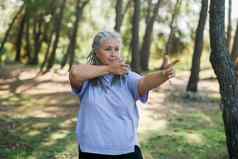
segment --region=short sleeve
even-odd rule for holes
[[[82,97],[89,84],[89,81],[84,81],[81,87],[76,89],[74,88],[72,88],[72,94],[76,96]]]
[[[139,93],[139,80],[144,77],[134,72],[130,71],[127,76],[127,86],[130,92],[135,100],[139,100],[144,103],[146,103],[148,99],[148,96],[149,92],[147,92],[144,96],[140,96]]]

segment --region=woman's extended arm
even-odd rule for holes
[[[69,73],[69,77],[70,83],[73,88],[79,88],[85,80],[93,79],[94,78],[105,75],[111,73],[115,74],[120,75],[127,73],[128,69],[128,65],[121,63],[114,63],[110,65],[100,65],[82,64],[76,65],[72,66],[72,67]]]
[[[174,67],[172,66],[178,62],[179,61],[174,61],[165,68],[164,69],[159,71],[155,73],[150,74],[143,77],[139,82],[139,93],[141,96],[145,95],[148,91],[159,86],[166,81],[175,76],[175,73],[172,67]]]

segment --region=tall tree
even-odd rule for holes
[[[26,24],[25,31],[25,35],[26,47],[25,45],[26,49],[26,52],[28,59],[27,63],[30,64],[32,60],[32,54],[31,56],[32,51],[32,47],[30,37],[30,17],[31,17],[27,12],[26,14]]]
[[[77,37],[78,27],[80,20],[81,19],[83,15],[83,11],[85,7],[89,2],[89,0],[83,1],[78,0],[76,1],[75,16],[76,18],[73,27],[72,32],[69,33],[69,40],[70,42],[65,55],[63,56],[61,64],[61,68],[63,68],[66,64],[68,60],[69,62],[69,69],[70,69],[73,63],[74,58],[75,56],[75,52],[77,41]]]
[[[139,26],[140,20],[140,15],[141,5],[141,1],[139,0],[135,0],[133,1],[134,7],[134,11],[132,19],[132,32],[131,47],[132,55],[131,62],[131,66],[132,70],[136,72],[140,72],[141,68],[140,67],[140,62],[139,45],[139,32],[140,24]]]
[[[238,22],[237,24],[236,31],[233,44],[231,56],[232,56],[232,60],[236,63],[237,66],[238,49]]]
[[[229,50],[230,50],[231,40],[232,25],[232,21],[231,23],[232,19],[232,0],[229,0],[229,5],[228,9],[229,7],[228,12],[228,21],[227,36],[227,45]]]
[[[115,10],[116,14],[115,21],[116,22],[114,28],[114,30],[117,30],[115,31],[120,32],[120,29],[122,24],[123,10],[123,0],[117,0],[116,3]]]
[[[176,23],[177,17],[180,11],[180,7],[182,2],[182,0],[176,0],[175,8],[174,9],[174,13],[173,11],[172,15],[169,27],[170,27],[170,32],[166,45],[165,50],[165,54],[169,54],[171,51],[173,46],[172,45],[172,41],[175,34],[176,28]]]
[[[115,11],[116,15],[115,19],[115,23],[114,30],[120,33],[122,24],[123,22],[124,17],[129,7],[131,1],[129,0],[128,0],[126,5],[125,6],[124,8],[124,1],[122,0],[116,0]]]
[[[220,86],[221,102],[223,106],[223,118],[225,129],[229,159],[238,159],[238,100],[238,82],[235,71],[235,68],[228,50],[227,45],[225,38],[225,28],[224,24],[225,6],[225,0],[211,0],[210,7],[210,34],[211,52],[210,59],[211,63],[216,75]]]
[[[69,57],[69,67],[70,65],[69,69],[72,66],[75,55],[75,50],[77,42],[77,35],[79,22],[83,14],[83,11],[85,7],[89,2],[89,0],[86,0],[82,2],[81,0],[77,0],[76,4],[76,8],[75,17],[76,17],[73,28],[72,33],[70,37],[70,41],[67,51],[66,55],[69,55],[70,59]]]
[[[64,13],[65,5],[66,0],[62,0],[61,2],[59,14],[56,16],[54,25],[55,31],[55,39],[54,39],[52,51],[50,55],[47,67],[47,70],[50,70],[52,66],[53,66],[55,62],[56,50],[57,49],[60,37],[60,35],[62,24],[63,17]]]
[[[203,44],[203,38],[204,30],[206,22],[208,7],[208,0],[202,0],[201,3],[201,7],[199,20],[196,32],[196,36],[195,40],[194,49],[192,60],[192,64],[190,76],[189,81],[187,87],[187,91],[196,92],[197,92],[197,87],[199,79],[200,63],[200,59],[202,54]]]
[[[141,59],[141,66],[142,70],[148,70],[149,61],[150,55],[150,50],[152,38],[153,28],[156,17],[157,17],[160,4],[161,0],[157,0],[157,2],[154,7],[153,10],[152,15],[149,14],[150,10],[149,9],[147,13],[146,24],[145,33],[143,39],[142,47],[140,51],[141,52],[140,54],[142,58]],[[150,4],[149,7],[150,9]]]
[[[12,30],[12,28],[16,20],[21,13],[24,9],[24,5],[22,5],[13,18],[10,24],[9,25],[9,26],[4,36],[2,42],[1,40],[0,52],[0,56],[1,58],[1,53],[3,49],[9,35],[11,30]]]
[[[20,62],[21,58],[20,60],[21,56],[21,52],[23,37],[24,29],[25,25],[25,21],[26,17],[25,12],[22,16],[22,20],[21,18],[19,28],[17,35],[16,44],[16,51],[15,60],[16,62]]]
[[[52,15],[52,20],[47,23],[45,23],[43,34],[43,40],[46,42],[47,46],[47,47],[44,53],[44,58],[40,68],[40,71],[43,72],[44,68],[47,63],[49,59],[52,43],[54,35],[54,18],[56,14],[57,6],[55,2],[56,1],[51,1],[49,11],[50,11],[49,14]]]
[[[33,29],[34,45],[34,54],[32,59],[31,64],[35,64],[35,65],[39,63],[39,52],[40,52],[43,39],[42,36],[42,32],[43,18],[42,20],[43,15],[40,14],[40,15],[33,19]]]

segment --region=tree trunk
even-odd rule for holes
[[[34,19],[34,26],[33,24],[34,28],[33,30],[34,40],[34,55],[32,60],[32,64],[37,65],[39,62],[39,54],[41,47],[43,38],[42,37],[42,26],[43,20],[40,15],[39,17]]]
[[[116,3],[115,10],[116,14],[115,23],[116,21],[114,28],[115,31],[120,32],[120,30],[122,23],[123,9],[123,0],[117,0]]]
[[[141,4],[140,0],[134,0],[134,11],[132,21],[132,38],[131,43],[132,57],[131,66],[132,70],[136,72],[140,72],[140,62],[139,45],[139,32],[140,12]]]
[[[228,21],[227,36],[227,42],[228,50],[230,50],[231,40],[232,25],[232,21],[231,23],[232,19],[232,0],[229,0],[229,6],[228,17]]]
[[[5,34],[1,43],[0,50],[0,55],[1,57],[1,53],[3,49],[8,37],[13,26],[16,20],[23,10],[24,8],[23,4],[17,13],[16,13],[11,22],[9,25],[9,26]]]
[[[153,13],[151,17],[148,17],[149,20],[147,22],[145,32],[143,39],[143,42],[140,55],[141,55],[142,59],[141,57],[141,66],[143,71],[149,70],[148,69],[150,54],[150,49],[151,45],[152,37],[154,22],[158,14],[158,12],[161,0],[157,0],[157,2],[153,10]]]
[[[166,44],[165,50],[165,54],[169,55],[167,54],[171,53],[172,48],[173,46],[172,47],[172,42],[175,32],[175,27],[176,29],[175,24],[175,22],[177,18],[178,13],[180,12],[180,8],[182,1],[183,0],[177,0],[175,6],[174,12],[173,12],[170,24],[170,32],[168,40]]]
[[[200,63],[200,59],[202,54],[203,44],[203,38],[204,30],[206,22],[208,7],[208,0],[202,0],[200,15],[198,24],[196,32],[196,37],[195,42],[193,55],[192,60],[192,65],[191,72],[189,80],[187,87],[187,91],[196,92],[197,92],[197,87],[199,79]]]
[[[233,44],[231,56],[232,56],[232,60],[234,61],[236,65],[238,65],[237,61],[238,53],[238,22],[237,24],[236,31]]]
[[[80,0],[77,0],[76,11],[76,19],[74,24],[73,33],[72,31],[71,41],[69,45],[68,49],[67,53],[68,52],[70,58],[69,59],[69,69],[70,69],[73,63],[75,55],[75,50],[77,42],[77,38],[78,26],[83,13],[83,10],[85,7],[89,2],[89,0],[84,1],[80,6]]]
[[[118,32],[119,33],[121,32],[121,28],[123,21],[125,15],[130,5],[131,1],[129,0],[128,1],[126,5],[124,6],[126,7],[123,7],[124,1],[122,0],[118,0],[116,1],[115,12],[116,16],[115,19],[115,23],[114,30]]]
[[[46,64],[47,64],[48,58],[49,60],[49,56],[51,49],[52,43],[54,35],[54,21],[53,17],[54,19],[56,12],[57,9],[55,4],[53,0],[52,2],[50,12],[49,14],[51,14],[53,18],[52,19],[50,23],[45,23],[44,25],[44,29],[42,37],[43,38],[42,40],[47,44],[47,48],[45,52],[44,53],[44,58],[42,63],[40,67],[40,72],[43,72],[44,69]]]
[[[220,86],[221,102],[223,106],[223,118],[225,129],[229,159],[238,159],[238,101],[238,81],[236,77],[234,65],[230,56],[227,48],[227,44],[225,38],[224,22],[225,8],[225,0],[211,0],[210,9],[210,33],[211,53],[210,60],[213,68],[217,77]]]
[[[145,23],[147,26],[149,22],[151,17],[151,11],[153,7],[153,5],[152,0],[147,0],[147,6],[148,4],[146,11],[145,19]]]
[[[56,52],[56,50],[58,46],[60,35],[61,28],[62,26],[62,22],[65,6],[65,4],[66,0],[62,0],[61,6],[60,7],[60,11],[59,15],[56,15],[55,28],[55,39],[54,39],[52,51],[50,55],[47,67],[47,71],[51,69],[54,64],[55,60]]]
[[[77,38],[78,26],[81,18],[83,14],[83,10],[85,7],[89,2],[89,0],[85,1],[80,4],[81,2],[80,0],[77,0],[76,5],[75,12],[75,16],[76,18],[74,24],[73,29],[71,33],[69,33],[69,40],[70,42],[65,55],[64,56],[62,60],[61,67],[62,68],[64,67],[68,60],[69,58],[69,69],[70,69],[73,63],[75,55],[75,50],[77,42]]]
[[[50,34],[48,38],[47,39],[47,44],[48,44],[45,54],[44,59],[41,65],[40,71],[43,71],[46,64],[49,58],[49,55],[51,46],[53,39],[53,37],[54,33],[53,28],[50,33],[48,34]]]
[[[25,24],[26,15],[24,14],[20,22],[19,30],[17,35],[16,44],[16,51],[15,62],[21,62],[21,53],[22,43],[24,30]]]
[[[30,64],[32,60],[32,46],[31,48],[32,44],[31,46],[30,33],[30,17],[27,13],[26,18],[26,34],[25,36],[26,40],[25,38],[26,44],[26,52],[28,59],[27,63]]]

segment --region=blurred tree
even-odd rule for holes
[[[168,39],[166,45],[165,50],[165,54],[167,54],[167,55],[172,52],[173,44],[172,42],[174,38],[176,30],[176,21],[178,16],[180,12],[180,8],[182,3],[182,0],[176,0],[176,2],[174,10],[172,14],[172,15],[169,27],[170,27],[170,31]]]
[[[67,51],[62,61],[61,67],[62,69],[65,65],[68,59],[69,56],[69,67],[70,65],[69,69],[72,66],[75,55],[75,49],[77,42],[77,35],[79,22],[82,16],[83,12],[83,10],[85,7],[89,2],[89,0],[81,1],[83,0],[78,0],[76,1],[75,16],[76,18],[74,24],[73,29],[69,37],[69,44],[67,50]]]
[[[22,62],[20,61],[21,59],[21,52],[22,42],[25,24],[26,16],[24,12],[23,14],[20,21],[19,30],[17,34],[16,45],[16,49],[15,62]]]
[[[54,64],[55,63],[56,49],[57,49],[60,37],[60,34],[62,26],[62,22],[64,13],[65,5],[66,0],[62,0],[61,3],[59,12],[56,16],[54,23],[54,27],[55,37],[53,44],[51,54],[50,52],[49,60],[47,66],[47,71],[51,69],[51,68]]]
[[[189,81],[187,87],[187,91],[196,92],[197,92],[197,87],[199,79],[200,65],[200,61],[203,48],[203,40],[204,30],[206,22],[208,9],[208,0],[201,0],[201,7],[200,16],[196,32],[196,36],[195,40],[194,49],[192,60],[192,64]]]
[[[158,15],[159,8],[161,0],[157,0],[156,4],[155,5],[153,9],[152,5],[152,1],[150,0],[148,2],[148,10],[147,10],[145,34],[144,34],[142,46],[140,52],[141,58],[140,58],[141,60],[140,65],[141,63],[141,68],[143,71],[148,70],[149,61],[150,55],[150,50],[151,46],[152,38],[153,29],[155,20]]]
[[[24,6],[22,5],[13,18],[10,24],[9,25],[9,26],[4,36],[2,42],[1,40],[0,53],[0,63],[1,61],[1,56],[3,52],[4,46],[7,41],[9,35],[11,30],[12,30],[14,24],[16,20],[21,13],[24,9]]]
[[[47,47],[44,53],[44,58],[40,68],[40,69],[42,72],[49,59],[50,52],[52,45],[54,34],[55,33],[54,28],[55,24],[54,26],[54,21],[56,16],[54,15],[56,15],[57,5],[58,4],[54,3],[56,1],[51,1],[48,15],[49,17],[50,15],[51,19],[50,21],[45,23],[45,27],[43,35],[43,38],[45,42],[47,45]]]
[[[26,28],[25,32],[25,36],[26,46],[25,45],[26,50],[26,54],[28,58],[28,59],[27,63],[30,64],[32,60],[32,56],[31,54],[32,50],[31,39],[30,34],[31,36],[30,29],[30,17],[29,13],[26,12],[26,25],[25,30]]]
[[[140,72],[141,71],[140,64],[140,58],[141,56],[139,51],[140,47],[139,39],[140,23],[140,17],[141,5],[141,1],[139,0],[133,0],[134,4],[133,2],[134,9],[132,21],[132,31],[131,48],[132,53],[131,60],[131,69],[136,72]]]
[[[116,15],[115,19],[115,23],[114,30],[120,33],[121,32],[121,28],[123,21],[124,18],[130,5],[131,1],[129,0],[127,2],[124,8],[124,4],[123,6],[124,2],[123,0],[118,0],[116,1],[115,10]]]
[[[235,68],[228,50],[226,41],[225,36],[224,16],[225,14],[225,0],[211,0],[210,7],[210,35],[211,51],[210,60],[213,68],[217,77],[220,87],[221,101],[223,112],[223,117],[225,129],[229,159],[238,159],[238,114],[238,82],[235,71]]]

